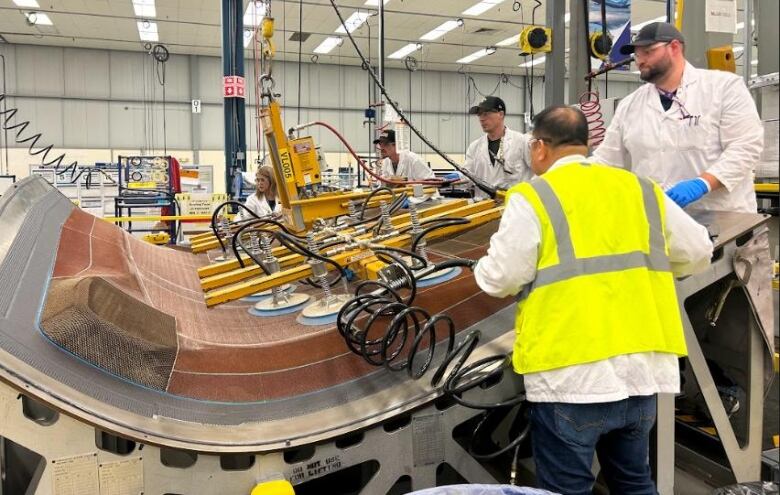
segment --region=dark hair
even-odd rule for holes
[[[561,105],[547,107],[533,118],[533,136],[548,142],[551,146],[572,145],[588,146],[588,125],[586,117],[578,108]]]

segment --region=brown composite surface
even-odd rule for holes
[[[206,308],[196,269],[210,262],[207,256],[154,246],[136,239],[121,229],[76,209],[63,227],[53,277],[58,280],[99,277],[140,302],[175,318],[178,350],[167,387],[169,393],[201,399],[227,401],[259,401],[293,396],[322,389],[360,377],[375,369],[348,351],[334,324],[306,327],[296,322],[297,314],[268,318],[258,318],[247,313],[251,303],[237,301],[210,308]],[[512,302],[492,298],[479,291],[470,272],[466,269],[460,276],[446,283],[420,290],[415,303],[432,313],[445,311],[455,320],[458,331],[479,321]],[[487,239],[494,225],[464,234],[431,249],[440,256],[457,255],[476,257],[484,253]]]

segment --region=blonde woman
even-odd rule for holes
[[[277,196],[277,188],[272,166],[264,165],[258,168],[255,177],[256,192],[246,199],[245,206],[254,213],[259,216],[276,215],[281,214],[282,208]],[[250,215],[242,210],[241,219],[247,219]]]

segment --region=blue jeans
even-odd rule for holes
[[[584,404],[550,403],[532,403],[530,408],[531,428],[531,439],[538,487],[566,495],[590,494],[595,480],[591,470],[594,453],[598,455],[601,471],[611,494],[632,495],[656,494],[649,464],[649,434],[656,417],[656,395],[632,397],[616,402]]]

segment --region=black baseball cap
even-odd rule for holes
[[[373,141],[373,144],[379,144],[377,143],[388,144],[393,144],[396,142],[395,131],[393,130],[382,130],[378,138]]]
[[[623,46],[620,49],[621,54],[628,55],[634,52],[636,47],[648,46],[658,42],[668,42],[677,40],[684,44],[684,37],[672,24],[664,22],[654,22],[643,27],[634,37],[631,43]]]
[[[470,108],[469,114],[477,114],[481,112],[496,111],[501,111],[506,112],[506,107],[504,102],[501,98],[493,96],[489,96],[484,98],[479,104]]]

